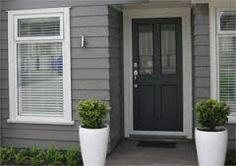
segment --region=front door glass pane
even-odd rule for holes
[[[153,74],[153,32],[152,25],[139,25],[138,29],[139,47],[139,71],[141,75],[149,75]]]
[[[175,24],[164,24],[162,25],[161,26],[161,66],[162,74],[176,74],[176,29]]]

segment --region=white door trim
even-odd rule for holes
[[[192,62],[191,39],[191,14],[189,6],[184,8],[170,8],[134,9],[123,9],[123,26],[124,34],[123,32],[124,46],[123,45],[124,52],[124,56],[123,60],[124,66],[124,107],[125,137],[130,137],[130,135],[151,135],[174,136],[184,136],[191,139],[192,137]],[[133,100],[132,63],[132,22],[131,24],[133,18],[160,18],[162,17],[181,17],[182,21],[183,57],[182,56],[183,62],[183,122],[183,132],[175,132],[143,131],[139,131],[133,130]]]

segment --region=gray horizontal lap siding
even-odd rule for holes
[[[80,99],[84,99],[90,97],[97,97],[110,103],[110,83],[109,81],[110,77],[109,73],[110,67],[109,63],[110,63],[109,37],[108,6],[104,5],[94,6],[92,4],[88,6],[71,6],[71,57],[72,93],[72,99],[73,109],[76,102]],[[78,119],[75,111],[73,111],[73,118],[75,121],[75,125],[71,126],[57,125],[47,125],[25,124],[10,124],[6,122],[9,117],[8,82],[8,70],[7,25],[7,13],[3,11],[3,17],[1,17],[1,46],[0,63],[1,61],[0,71],[1,75],[0,80],[1,85],[0,88],[1,113],[2,137],[2,145],[13,145],[17,147],[26,147],[37,144],[44,148],[46,148],[53,144],[62,149],[72,146],[78,146]],[[57,1],[57,3],[52,3],[45,1],[37,1],[21,4],[17,1],[4,1],[4,10],[15,9],[23,9],[55,7],[62,7],[61,1]],[[86,35],[88,42],[88,48],[80,48],[80,35]]]
[[[236,149],[236,125],[235,124],[231,124],[226,127],[228,127],[229,135],[229,140],[228,147],[231,149]]]
[[[199,101],[206,99],[210,97],[210,53],[209,32],[209,18],[208,5],[194,5],[192,9],[192,32],[193,38],[192,36],[193,52],[193,79],[194,77],[193,86],[193,95],[194,102],[192,103],[196,104]],[[235,130],[236,130],[236,126],[232,124],[227,125],[227,126],[229,133],[229,142],[228,146],[230,149],[232,148],[236,149],[236,145],[235,143],[236,139],[236,135]],[[196,117],[195,119],[195,125],[196,123]]]
[[[2,60],[1,56],[3,51],[2,50],[2,46],[1,35],[2,37],[1,32],[1,28],[2,14],[1,10],[2,8],[2,1],[0,0],[0,147],[2,143],[1,139],[2,141],[1,137],[2,139],[2,134],[1,130],[2,126],[1,119],[2,115],[1,117],[2,107],[2,99],[1,95],[2,97],[1,93],[2,81],[1,82],[2,75],[1,68],[2,64]]]
[[[197,101],[208,98],[210,97],[210,62],[209,41],[209,22],[208,5],[194,5],[192,9],[192,37],[193,51],[192,49],[193,55],[193,79],[194,77],[193,86],[193,93],[194,105]]]
[[[109,18],[108,16],[109,24],[109,43],[110,47],[109,48],[110,56],[109,60],[110,68],[110,87],[111,103],[112,111],[110,114],[110,126],[111,130],[110,137],[111,144],[110,145],[110,150],[114,148],[122,137],[123,131],[123,124],[122,120],[123,116],[122,112],[123,112],[122,104],[123,102],[122,92],[123,90],[122,86],[123,82],[122,75],[122,49],[121,51],[122,45],[122,16],[121,12],[120,12],[115,9],[111,7],[109,7]]]
[[[60,7],[69,6],[74,7],[79,6],[83,7],[92,6],[106,5],[111,4],[109,5],[126,4],[131,4],[144,2],[147,0],[45,0],[41,1],[37,0],[2,0],[3,4],[4,4],[4,8],[9,9],[15,10],[16,9],[35,8],[45,8],[45,3],[46,5],[46,7],[50,8],[55,7]],[[81,11],[87,15],[91,15],[86,13],[90,13],[89,10],[84,9],[86,10],[85,11],[81,10]],[[96,13],[94,12],[93,12],[92,13]]]

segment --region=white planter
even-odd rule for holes
[[[195,137],[197,153],[198,158],[198,162],[199,166],[224,166],[227,148],[228,134],[228,132],[226,128],[224,131],[210,132],[206,131],[201,131],[197,129],[195,129]]]
[[[83,162],[84,166],[104,166],[106,161],[107,149],[108,145],[109,131],[109,126],[104,127],[106,128],[96,129],[90,129],[84,128],[80,126],[79,129],[80,144]]]

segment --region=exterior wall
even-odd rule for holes
[[[1,48],[2,44],[1,39],[0,41],[0,147],[1,145],[1,134],[2,136],[1,132],[2,134],[1,125],[1,119],[2,105],[1,89],[2,88],[1,84],[2,72],[1,73],[2,59],[1,55],[2,53],[2,46]],[[1,38],[1,28],[2,14],[2,1],[0,0],[0,40]]]
[[[230,149],[235,149],[236,151],[236,125],[235,124],[231,124],[227,126],[229,134],[229,138],[228,147]]]
[[[192,30],[193,39],[192,37],[193,51],[193,79],[194,77],[193,86],[193,92],[194,98],[193,96],[194,102],[192,103],[196,104],[199,101],[210,97],[210,52],[209,31],[209,9],[207,4],[202,4],[204,5],[194,5],[192,9]],[[227,127],[229,131],[229,142],[228,146],[231,150],[231,148],[235,148],[236,150],[236,146],[235,142],[236,140],[236,136],[235,129],[236,131],[236,126],[232,124],[228,124]],[[196,122],[196,117],[195,119],[195,124]]]
[[[209,20],[208,5],[194,5],[192,9],[192,35],[193,55],[193,79],[193,100],[194,100],[193,104],[194,104],[199,101],[202,100],[206,99],[210,97],[210,62],[209,31]]]
[[[84,4],[72,4],[71,9],[71,59],[72,64],[71,68],[72,80],[72,93],[73,107],[79,99],[84,99],[88,97],[97,97],[108,102],[112,106],[116,107],[116,111],[112,115],[113,120],[116,112],[117,115],[119,110],[118,101],[114,99],[120,94],[112,94],[114,100],[111,100],[110,92],[111,92],[110,86],[115,86],[110,83],[110,72],[116,71],[115,70],[116,63],[114,61],[114,70],[110,69],[109,63],[112,62],[110,55],[111,50],[109,44],[115,42],[109,39],[109,33],[108,6],[101,4],[102,5]],[[15,0],[11,1],[3,1],[3,15],[1,25],[1,43],[2,48],[0,57],[1,63],[0,71],[1,75],[0,81],[2,85],[0,89],[1,99],[2,103],[1,108],[2,141],[2,145],[13,145],[17,147],[26,147],[36,144],[44,148],[46,148],[53,144],[62,149],[73,146],[78,146],[78,119],[75,111],[73,111],[73,120],[75,120],[75,125],[70,126],[56,125],[17,124],[10,124],[6,122],[9,117],[8,82],[8,57],[7,34],[7,14],[5,10],[44,8],[69,6],[68,1],[49,1]],[[80,48],[80,36],[85,35],[88,42],[87,48]],[[115,133],[116,136],[121,134]]]
[[[111,103],[112,111],[110,114],[110,122],[111,134],[110,138],[111,142],[111,149],[112,149],[117,145],[118,141],[122,138],[123,134],[123,101],[123,95],[122,97],[123,91],[122,85],[123,83],[123,74],[122,76],[123,71],[122,50],[121,51],[122,45],[122,38],[123,34],[122,29],[122,16],[121,12],[120,12],[115,9],[111,7],[109,7],[109,40],[109,47],[110,59],[109,57],[110,65],[110,87]]]
[[[121,49],[122,33],[122,20],[121,13],[113,8],[107,6],[106,1],[71,1],[65,0],[57,1],[19,0],[3,0],[2,5],[0,0],[0,10],[2,8],[0,18],[0,112],[0,145],[13,145],[17,147],[25,147],[37,144],[44,148],[54,144],[61,149],[72,146],[78,146],[78,120],[75,111],[73,111],[73,118],[76,122],[74,126],[52,125],[18,124],[9,124],[5,121],[9,118],[8,81],[8,57],[7,34],[7,10],[42,8],[71,6],[71,42],[72,74],[72,93],[73,107],[77,100],[89,97],[97,97],[108,102],[114,110],[110,113],[111,139],[110,149],[113,149],[123,135],[123,90],[122,53]],[[210,97],[210,69],[209,36],[209,20],[208,5],[193,5],[192,12],[193,74],[193,103]],[[235,125],[228,125],[229,133],[229,147],[235,147]],[[88,48],[80,48],[80,35],[85,35],[88,41]],[[135,2],[135,0],[116,0],[108,3],[128,3]]]

